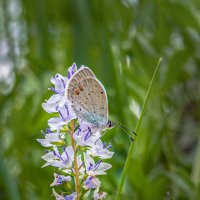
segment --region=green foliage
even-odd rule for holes
[[[49,116],[41,109],[41,103],[51,95],[48,89],[50,85],[50,77],[57,73],[66,74],[69,66],[74,62],[89,66],[104,85],[108,93],[110,118],[125,124],[134,129],[138,120],[138,113],[141,109],[159,56],[163,58],[162,65],[155,78],[148,104],[139,128],[134,146],[133,156],[126,175],[125,183],[120,199],[136,199],[141,200],[158,199],[173,200],[200,199],[200,139],[199,135],[200,107],[199,69],[200,61],[200,28],[199,15],[200,5],[199,1],[146,0],[140,1],[123,0],[119,1],[110,0],[102,1],[76,0],[72,1],[38,0],[33,1],[21,0],[1,0],[0,5],[0,109],[1,114],[0,121],[0,199],[10,199],[14,200],[23,199],[51,199],[50,183],[53,182],[53,169],[49,167],[40,169],[43,163],[41,156],[46,152],[35,139],[43,137],[39,130],[46,128]],[[114,156],[111,161],[113,166],[106,177],[102,177],[102,187],[108,194],[108,199],[115,199],[128,152],[131,142],[122,131],[116,128],[107,132],[103,139],[113,143]]]

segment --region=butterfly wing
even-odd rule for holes
[[[87,73],[83,70],[78,72],[75,78],[73,77],[70,80],[68,84],[67,93],[67,97],[72,104],[72,107],[79,118],[82,120],[103,128],[107,124],[108,120],[108,104],[106,92],[102,84],[96,79],[93,73],[92,72],[93,75],[88,75],[88,71],[89,72],[87,67]]]
[[[85,79],[93,77],[95,78],[95,76],[93,72],[88,68],[86,67],[82,67],[84,68],[81,68],[73,75],[69,81],[70,86],[69,84],[68,87],[68,88],[70,87],[74,87]]]

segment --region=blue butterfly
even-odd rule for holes
[[[82,67],[71,77],[68,83],[67,90],[66,89],[68,99],[71,103],[71,105],[78,118],[97,127],[101,130],[105,129],[106,128],[112,128],[116,125],[117,125],[126,132],[124,128],[127,127],[122,124],[114,122],[108,119],[109,112],[108,111],[108,101],[106,92],[104,87],[101,82],[97,79],[93,72],[87,67]],[[130,130],[135,134],[132,130],[128,128],[129,130]],[[123,128],[121,126],[125,127]]]

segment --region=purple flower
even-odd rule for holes
[[[111,168],[113,166],[107,163],[102,162],[102,160],[99,160],[96,164],[94,161],[88,154],[84,153],[84,157],[86,170],[86,173],[90,176],[103,175],[107,173],[105,171]]]
[[[65,104],[68,105],[69,105],[69,103],[66,96],[66,89],[68,81],[75,72],[77,69],[76,64],[74,64],[69,68],[68,73],[71,76],[65,77],[61,76],[63,75],[57,74],[56,73],[55,77],[53,77],[52,76],[51,81],[54,85],[54,87],[51,87],[50,90],[52,90],[55,94],[47,100],[46,101],[46,102],[42,104],[43,109],[48,113],[57,112],[57,108],[62,108]]]
[[[49,128],[50,126],[52,130],[60,129],[61,128],[65,125],[66,125],[73,119],[77,118],[71,107],[72,106],[70,106],[66,104],[64,106],[60,108],[61,107],[57,107],[56,109],[59,115],[59,117],[54,117],[49,119],[48,122]]]
[[[76,131],[74,134],[74,140],[81,146],[93,146],[98,139],[99,141],[100,135],[100,131],[99,133],[98,128],[90,126],[92,125],[85,122],[79,122],[80,126]]]
[[[93,199],[96,200],[101,200],[106,197],[107,193],[105,192],[99,192],[99,188],[97,188],[94,190],[94,194]]]
[[[71,193],[73,194],[67,195],[65,196],[65,200],[76,200],[77,194],[76,192]]]
[[[55,196],[56,200],[75,200],[77,196],[76,192],[73,192],[72,194],[64,196],[65,195],[60,195],[57,193],[56,192],[53,188],[52,192],[53,190],[53,195]]]
[[[84,187],[87,191],[89,189],[93,189],[99,187],[100,187],[101,183],[98,178],[90,176],[89,175],[84,183]]]
[[[49,186],[56,186],[60,185],[64,182],[66,182],[71,181],[71,177],[69,176],[57,175],[59,174],[54,173],[54,180],[52,184]]]
[[[43,167],[50,165],[55,167],[62,168],[69,168],[73,165],[72,164],[74,157],[74,152],[72,147],[71,146],[67,146],[69,147],[64,148],[64,150],[62,154],[60,154],[56,146],[53,150],[53,151],[48,152],[48,153],[41,157],[46,161],[46,164],[43,165]]]
[[[77,71],[77,67],[75,63],[71,64],[73,65],[68,69],[68,79],[70,79],[73,74]]]
[[[91,148],[90,147],[88,151],[87,149],[87,154],[92,156],[95,157],[97,156],[101,158],[101,159],[105,159],[110,158],[113,156],[114,152],[109,151],[108,149],[111,148],[111,144],[106,147],[105,144],[104,145],[100,139],[99,138],[96,142],[91,145],[90,144]]]
[[[55,195],[56,200],[65,200],[65,197],[62,195],[60,195],[57,193],[56,192],[53,188],[52,190],[54,197]]]
[[[45,147],[50,147],[54,145],[51,143],[62,143],[62,139],[60,137],[60,132],[58,128],[57,131],[58,132],[52,132],[51,129],[48,129],[49,133],[48,131],[45,135],[45,139],[37,139],[38,143],[39,141],[41,145]]]
[[[59,74],[55,75],[57,76],[51,78],[51,82],[55,85],[55,88],[53,87],[50,88],[52,91],[56,93],[47,100],[46,101],[46,102],[42,104],[43,109],[47,112],[49,113],[56,112],[57,105],[59,107],[65,106],[63,105],[68,102],[65,94],[65,91],[67,83],[68,80]]]

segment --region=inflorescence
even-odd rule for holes
[[[106,193],[100,190],[101,182],[98,177],[101,175],[105,175],[107,170],[111,168],[111,164],[104,162],[104,160],[112,157],[114,153],[109,150],[113,146],[110,144],[107,145],[101,141],[101,135],[100,130],[85,122],[79,119],[74,112],[66,96],[66,88],[69,80],[77,70],[76,64],[73,64],[68,70],[68,75],[67,77],[57,74],[51,80],[55,87],[48,88],[55,93],[41,105],[45,111],[49,113],[54,113],[55,117],[50,118],[48,121],[48,127],[45,131],[41,131],[44,135],[44,139],[40,139],[36,140],[43,146],[47,148],[46,154],[41,157],[47,162],[42,167],[52,166],[57,169],[54,175],[54,182],[49,186],[53,187],[53,194],[57,200],[68,200],[91,199],[103,199],[106,195]]]

